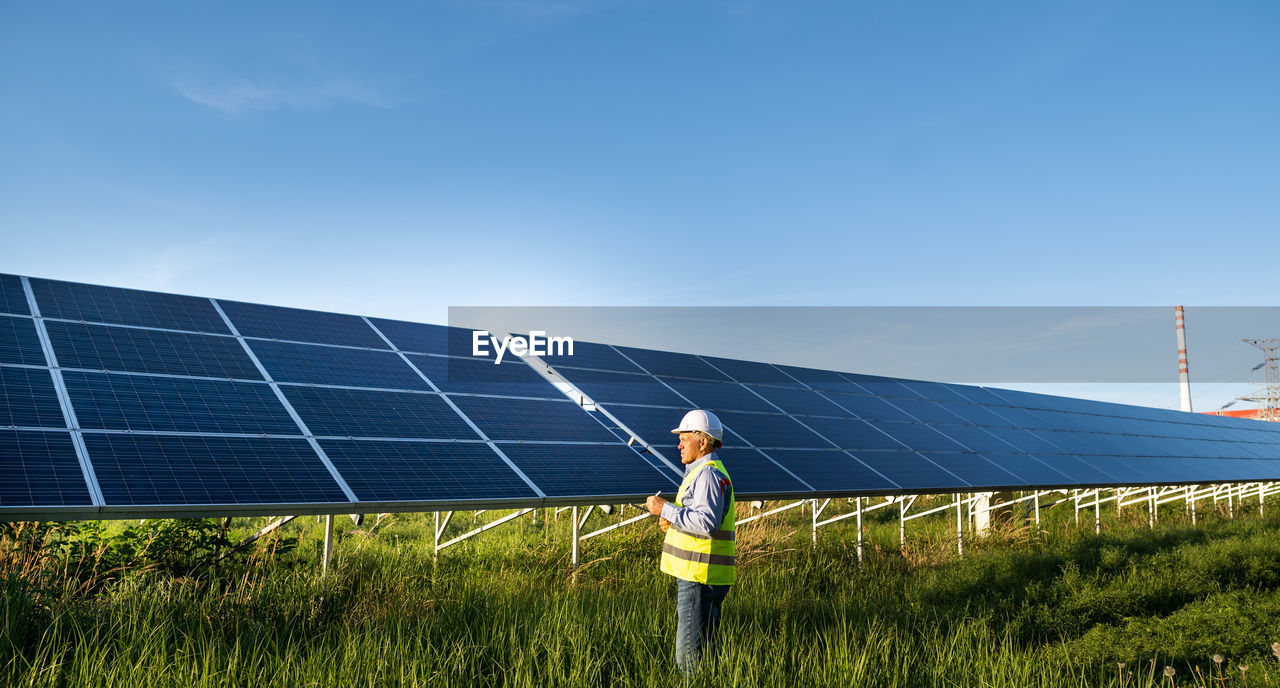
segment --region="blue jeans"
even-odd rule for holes
[[[707,656],[714,656],[716,635],[721,613],[721,605],[732,586],[726,585],[710,585],[677,579],[677,611],[678,621],[675,645],[676,662],[681,672],[687,674],[693,672],[704,649]]]

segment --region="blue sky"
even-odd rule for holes
[[[1280,40],[1280,4],[1268,2],[951,3],[446,0],[408,3],[6,3],[0,10],[0,271],[437,322],[458,305],[863,306],[906,305],[1279,305],[1280,289],[1270,271],[1280,247]]]

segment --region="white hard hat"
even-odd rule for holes
[[[720,421],[713,413],[699,408],[686,413],[678,427],[670,431],[674,434],[686,432],[703,432],[718,440],[723,441],[723,429]]]

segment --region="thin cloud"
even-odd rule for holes
[[[179,94],[191,101],[227,114],[289,109],[294,110],[316,110],[348,104],[382,108],[389,107],[390,103],[385,97],[364,86],[355,83],[333,80],[315,84],[297,85],[239,79],[215,82],[184,76],[174,82],[173,86]]]

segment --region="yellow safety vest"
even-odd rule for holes
[[[661,561],[661,571],[681,579],[714,585],[732,585],[735,581],[735,500],[731,482],[728,505],[720,527],[708,538],[699,537],[680,530],[673,524],[668,530],[664,540]],[[705,470],[705,466],[696,471],[686,475],[678,490],[674,505],[683,506],[683,498],[698,472]],[[720,460],[712,460],[707,464],[729,480],[729,476]]]

